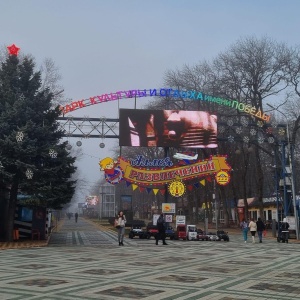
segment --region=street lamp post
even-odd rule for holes
[[[102,201],[99,201],[99,220],[102,220],[103,210],[103,204],[105,192],[104,191],[104,185],[100,185],[100,193],[101,197],[100,200]]]
[[[292,190],[293,204],[295,221],[296,237],[297,240],[299,240],[299,222],[297,209],[296,204],[296,193],[295,189],[294,176],[292,158],[292,150],[290,140],[290,135],[289,130],[288,119],[286,115],[284,113],[273,106],[267,103],[267,105],[278,112],[283,115],[286,120],[287,135],[288,151],[289,164],[291,175],[291,184]],[[287,213],[286,211],[285,214]]]

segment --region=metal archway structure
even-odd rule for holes
[[[99,138],[103,139],[108,138],[119,138],[118,130],[119,126],[119,119],[115,118],[110,118],[106,119],[105,117],[98,118],[80,117],[75,117],[70,116],[66,117],[59,117],[58,120],[60,124],[60,128],[65,132],[64,137],[85,138]]]

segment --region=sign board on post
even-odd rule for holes
[[[157,225],[157,219],[158,219],[160,215],[158,214],[153,214],[153,225]]]
[[[166,215],[164,216],[165,222],[170,223],[172,223],[173,219],[172,221],[173,217],[172,219],[173,215]]]
[[[287,216],[286,219],[289,225],[289,230],[296,230],[295,223],[295,217],[293,216]]]
[[[171,214],[169,213],[173,214],[171,213],[175,214],[175,203],[162,203],[162,213],[166,213]]]
[[[176,218],[176,227],[181,224],[185,225],[186,223],[186,216],[182,215],[177,215]]]

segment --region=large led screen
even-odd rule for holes
[[[217,148],[217,116],[204,111],[163,110],[151,110],[129,109],[120,109],[119,144],[121,146],[159,147],[175,147],[198,148]]]

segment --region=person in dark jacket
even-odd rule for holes
[[[289,233],[289,223],[287,222],[287,218],[284,218],[280,225],[280,233],[282,240],[288,243]]]
[[[260,217],[259,217],[256,223],[257,225],[257,230],[259,241],[259,243],[263,243],[262,242],[263,231],[265,230],[265,225],[261,219]]]
[[[161,214],[158,219],[157,222],[158,234],[156,236],[156,245],[158,245],[159,238],[160,239],[161,239],[163,243],[163,245],[167,245],[167,243],[165,241],[165,223],[163,214]]]

